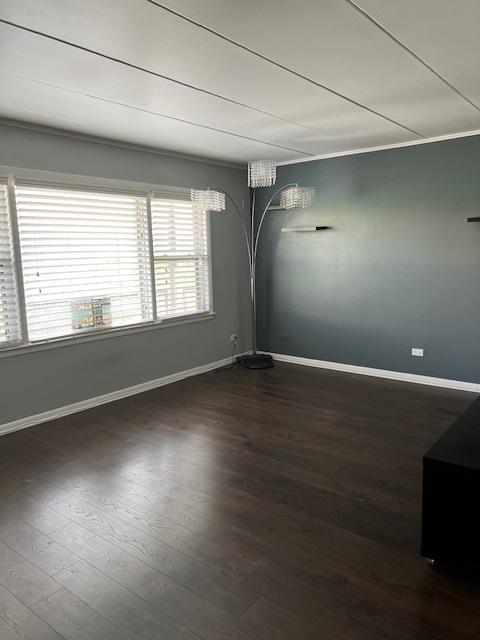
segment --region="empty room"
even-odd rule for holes
[[[0,640],[480,640],[480,343],[480,4],[472,0],[28,0],[0,0]]]

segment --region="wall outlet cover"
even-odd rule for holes
[[[422,348],[412,348],[411,351],[411,355],[414,356],[419,357],[423,357],[424,355],[424,349]]]

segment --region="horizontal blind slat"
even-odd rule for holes
[[[27,179],[17,178],[16,183],[17,187],[22,187],[23,193],[31,192],[31,190],[42,189],[42,194],[37,196],[40,197],[48,190],[55,194],[66,194],[70,197],[74,197],[80,194],[86,194],[87,198],[90,194],[94,193],[97,198],[107,198],[112,196],[118,198],[135,196],[144,198],[148,195],[144,189],[124,188],[119,189],[114,187],[101,185],[94,187],[81,184],[76,185],[71,183],[67,184],[55,181],[36,180],[32,178]]]

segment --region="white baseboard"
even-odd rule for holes
[[[12,432],[26,428],[64,416],[69,415],[166,385],[225,366],[231,362],[231,358],[228,357],[220,360],[152,380],[143,383],[47,411],[0,425],[0,436]],[[386,370],[288,355],[272,353],[272,357],[276,360],[290,363],[351,373],[426,385],[467,391],[480,394],[480,384]],[[245,355],[251,352],[246,352],[238,355]]]
[[[54,409],[34,415],[29,416],[0,425],[0,436],[8,433],[26,428],[61,417],[79,412],[101,405],[134,395],[197,375],[214,370],[227,365],[231,362],[231,358],[229,357],[203,365],[155,379],[136,385]],[[250,352],[246,352],[238,355],[245,355]]]
[[[476,383],[453,380],[408,373],[373,368],[313,359],[283,354],[271,353],[274,360],[307,366],[327,369],[350,373],[383,378],[406,382],[426,385],[467,391],[475,393],[480,393],[480,384]]]

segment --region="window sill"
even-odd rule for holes
[[[34,352],[66,347],[90,342],[157,330],[187,324],[214,319],[216,315],[214,311],[206,313],[181,317],[176,319],[153,322],[107,330],[96,333],[91,333],[72,337],[53,339],[46,341],[33,343],[25,345],[19,345],[0,348],[0,359],[15,356],[25,355]]]

